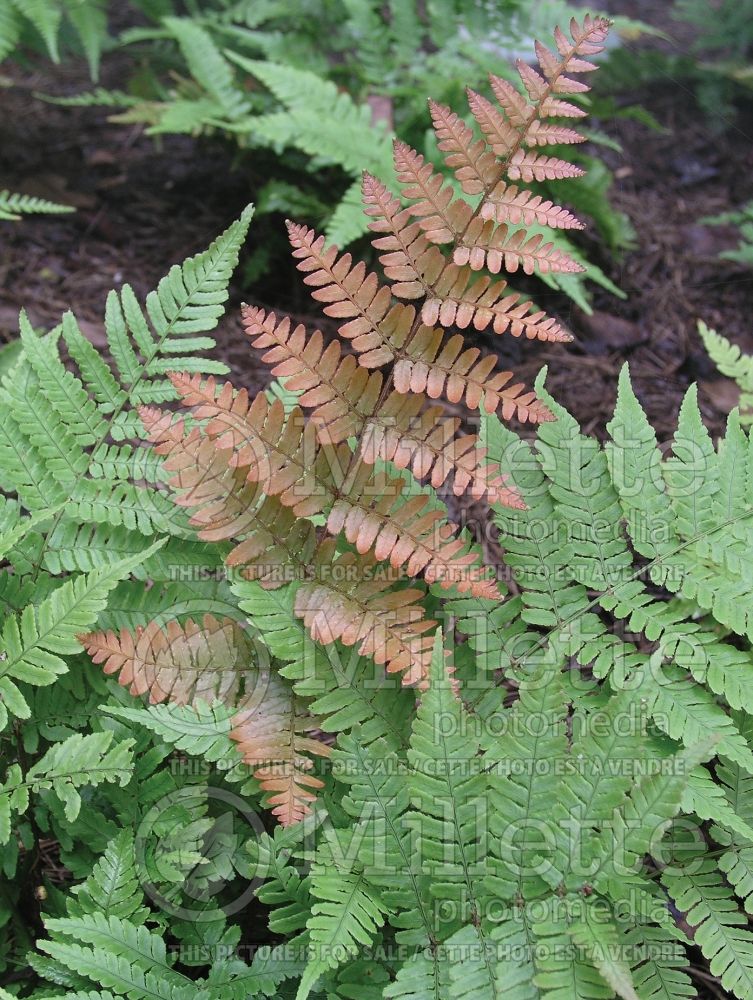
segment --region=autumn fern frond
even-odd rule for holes
[[[117,674],[119,683],[136,695],[148,694],[150,703],[170,702],[195,707],[198,703],[219,700],[233,709],[230,736],[265,791],[270,792],[269,803],[283,824],[293,823],[305,815],[322,781],[307,773],[313,766],[308,754],[326,756],[330,749],[323,744],[302,734],[317,726],[285,684],[257,662],[253,646],[238,623],[229,619],[220,621],[207,614],[201,625],[189,620],[183,625],[173,621],[164,629],[153,623],[132,633],[88,633],[80,638],[95,663],[102,663],[106,674]]]

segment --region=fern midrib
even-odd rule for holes
[[[337,923],[329,936],[329,940],[334,943],[338,942],[340,934],[344,926],[346,918],[350,918],[350,907],[354,900],[357,900],[357,893],[361,884],[369,886],[363,872],[357,874],[356,882],[351,885],[351,889],[345,906],[336,906],[336,911],[338,915]],[[345,872],[346,876],[351,873]]]
[[[558,63],[558,69],[551,79],[547,79],[545,88],[540,98],[531,104],[529,120],[518,132],[517,139],[504,157],[499,159],[499,165],[491,181],[484,184],[484,190],[468,221],[461,232],[455,235],[452,245],[456,246],[464,240],[470,227],[477,219],[483,205],[490,193],[505,176],[510,160],[521,147],[533,122],[539,120],[543,103],[552,96],[557,81],[566,70],[571,59],[575,58],[579,47],[588,36],[587,32],[583,39],[573,45],[569,54]],[[421,326],[421,310],[417,310],[411,329],[401,349],[397,350],[390,342],[389,346],[396,360],[404,360]],[[379,413],[394,383],[394,363],[385,380],[375,407],[375,413]],[[342,282],[335,282],[346,293],[349,299],[363,317],[368,319],[374,332],[382,336],[380,328],[367,316],[365,311],[355,300],[352,294],[344,288]],[[441,281],[450,265],[455,266],[450,258],[446,258],[437,282]],[[327,269],[332,278],[331,267]],[[444,218],[443,211],[439,216]]]
[[[437,975],[434,982],[438,982],[438,962],[434,947],[436,941],[433,931],[433,927],[426,911],[421,893],[419,889],[411,860],[405,851],[401,837],[396,828],[390,812],[383,802],[380,789],[375,785],[372,772],[361,755],[362,748],[358,743],[354,743],[359,753],[359,762],[362,766],[361,772],[371,790],[373,798],[378,804],[382,815],[403,861],[403,871],[407,874],[413,894],[418,906],[418,911],[427,934],[431,947],[432,958]],[[439,992],[435,990],[436,1000],[441,1000]]]
[[[57,476],[54,477],[63,489],[73,489],[73,485],[79,478],[76,473],[75,461],[71,463],[69,452],[61,445],[60,440],[56,434],[52,433],[47,437],[46,442],[47,446],[54,448],[62,464],[70,471],[73,476],[72,480],[61,483]],[[32,412],[36,412],[33,402],[33,396],[29,394],[32,387],[27,379],[23,387],[23,397],[27,405]],[[41,395],[45,402],[52,410],[52,406],[42,394],[39,386]],[[45,457],[45,467],[48,468],[48,463],[51,459]],[[62,512],[58,517],[62,517]]]
[[[385,731],[390,731],[393,735],[396,746],[402,748],[406,747],[406,740],[403,734],[394,723],[392,714],[378,709],[375,703],[379,700],[379,695],[385,689],[377,687],[374,692],[373,700],[369,700],[362,686],[353,683],[346,672],[335,668],[329,660],[331,666],[339,688],[347,687],[356,694],[359,698],[372,711],[372,717],[379,718],[382,722]],[[342,683],[341,678],[345,678],[346,684]]]
[[[102,911],[106,916],[109,912],[110,908],[113,904],[114,897],[119,888],[127,878],[130,869],[125,865],[123,855],[116,855],[116,864],[111,865],[110,869],[104,874],[104,881],[98,883],[98,890],[104,889],[104,893],[99,893],[100,897],[99,904]]]
[[[10,795],[15,791],[24,787],[35,792],[41,790],[45,782],[67,779],[72,783],[81,776],[86,777],[90,775],[111,774],[122,771],[123,768],[112,764],[108,765],[101,764],[74,771],[69,770],[45,771],[43,775],[29,779],[25,778],[21,781],[11,784],[0,786],[0,794]],[[117,745],[109,750],[117,749]]]
[[[186,288],[186,293],[172,320],[168,323],[164,332],[154,344],[152,352],[148,357],[142,354],[146,359],[140,367],[139,373],[130,385],[123,399],[113,410],[105,424],[105,428],[96,442],[92,445],[91,456],[105,443],[116,420],[130,402],[137,387],[147,375],[148,366],[160,352],[165,341],[172,333],[194,296],[200,293],[204,284],[215,280],[214,276],[225,256],[227,244],[232,238],[226,235],[220,251],[214,261],[214,266],[204,272],[193,289]],[[44,537],[39,556],[39,561],[31,580],[36,581],[47,551],[49,539],[65,513],[62,510],[54,519],[52,525]],[[90,456],[90,461],[85,472],[76,478],[76,486],[90,474],[91,466],[94,459]],[[155,293],[159,295],[159,287]]]
[[[491,957],[492,949],[487,946],[488,939],[482,927],[480,911],[469,870],[470,864],[466,855],[466,847],[457,812],[455,791],[456,787],[450,779],[450,764],[451,758],[448,752],[447,739],[445,736],[441,741],[442,754],[445,766],[442,773],[444,777],[449,800],[452,807],[452,819],[455,832],[455,841],[459,849],[464,880],[468,892],[471,909],[472,922],[478,934],[483,951],[483,958],[494,1000],[499,996],[494,968],[491,963]]]

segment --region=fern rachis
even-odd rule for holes
[[[23,326],[22,361],[2,385],[12,416],[0,429],[6,502],[0,506],[0,542],[15,569],[2,578],[3,641],[20,684],[3,690],[19,758],[0,786],[4,866],[10,870],[32,822],[54,831],[78,890],[54,894],[44,914],[46,932],[31,960],[44,997],[243,998],[287,993],[443,1000],[690,997],[678,906],[724,988],[748,1000],[753,947],[743,910],[752,894],[750,785],[753,764],[749,595],[750,440],[735,414],[718,446],[707,435],[692,391],[682,405],[671,455],[663,457],[625,371],[606,448],[584,434],[540,382],[528,392],[457,333],[469,327],[565,340],[564,331],[476,269],[570,266],[508,226],[577,225],[566,209],[525,194],[524,177],[569,172],[538,149],[547,141],[575,141],[577,133],[544,118],[581,116],[569,101],[607,25],[588,19],[555,36],[559,56],[537,47],[542,73],[521,66],[524,95],[497,76],[490,81],[499,106],[469,95],[481,139],[439,105],[432,107],[439,143],[473,208],[406,147],[394,151],[413,206],[405,209],[369,174],[362,189],[382,268],[372,273],[303,226],[288,227],[295,258],[315,299],[341,327],[336,341],[259,308],[243,308],[245,330],[281,382],[252,399],[200,359],[245,226],[239,223],[209,256],[183,266],[148,304],[153,334],[130,292],[110,301],[107,323],[114,369],[65,321],[62,333],[75,365],[65,371],[55,344]],[[485,570],[479,547],[453,526],[436,488],[489,501],[517,592],[513,598]],[[233,894],[243,883],[285,943],[247,957]],[[61,714],[74,705],[93,731],[48,737],[61,722],[42,719],[53,680]],[[690,871],[667,850],[697,820],[702,863]],[[481,432],[468,435],[442,401],[481,413]],[[270,808],[280,824],[235,822],[228,800],[252,815]],[[701,454],[706,472],[691,493],[693,455]],[[506,422],[514,416],[534,424],[522,438]]]

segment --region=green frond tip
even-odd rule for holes
[[[75,895],[69,900],[68,911],[71,916],[81,913],[100,913],[106,917],[114,916],[128,919],[134,924],[142,924],[149,912],[143,905],[143,895],[136,860],[136,851],[133,833],[129,830],[123,830],[108,844],[103,855],[99,858],[85,882],[74,888]]]
[[[750,424],[753,420],[753,356],[744,354],[739,347],[723,336],[707,326],[703,321],[698,321],[698,331],[710,358],[722,374],[734,380],[740,391],[740,399],[741,423]]]
[[[23,215],[34,214],[66,214],[75,212],[75,207],[58,203],[45,199],[23,194],[15,193],[5,189],[0,192],[0,221],[19,221]]]

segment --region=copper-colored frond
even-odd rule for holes
[[[237,622],[227,618],[219,620],[207,613],[201,625],[189,620],[183,625],[171,620],[164,628],[154,621],[132,633],[124,629],[119,635],[112,631],[88,633],[79,638],[95,663],[102,664],[105,674],[118,674],[118,682],[134,695],[148,694],[150,703],[170,702],[180,705],[193,705],[198,699],[209,703],[216,699],[230,705],[239,699],[245,674],[253,665],[253,652],[244,631]]]
[[[246,577],[257,579],[267,588],[279,587],[290,579],[290,573],[311,554],[315,543],[315,529],[309,521],[298,518],[274,496],[265,496],[258,483],[248,482],[248,468],[235,464],[237,453],[230,449],[219,449],[214,441],[198,428],[179,434],[183,424],[181,420],[168,424],[164,417],[156,417],[157,411],[150,411],[153,439],[158,450],[165,455],[163,466],[171,475],[168,484],[174,492],[174,502],[191,510],[190,522],[201,539],[208,541],[238,541],[227,560],[230,565],[243,565]]]
[[[154,444],[156,453],[164,456],[163,469],[171,474],[168,483],[173,493],[173,502],[180,506],[200,509],[223,510],[223,517],[214,525],[219,534],[206,536],[207,541],[242,535],[253,522],[253,512],[260,499],[260,490],[246,483],[246,470],[235,468],[231,465],[233,454],[230,450],[220,451],[197,427],[187,430],[183,419],[171,413],[144,407],[139,412],[147,431],[148,439]]]
[[[531,391],[525,391],[522,383],[510,384],[514,374],[508,371],[494,372],[498,356],[490,354],[482,358],[479,348],[465,348],[465,339],[457,333],[446,340],[443,330],[421,326],[408,346],[408,357],[397,361],[394,370],[394,386],[399,393],[425,393],[434,400],[445,394],[450,403],[464,402],[469,409],[481,408],[482,403],[487,412],[496,412],[501,406],[501,414],[504,419],[516,418],[522,421],[540,422],[553,419],[551,412]]]
[[[526,182],[551,180],[580,177],[586,172],[581,168],[567,161],[554,157],[536,153],[519,150],[511,157],[507,170],[507,176],[512,180],[521,179]]]
[[[102,664],[105,674],[118,674],[118,682],[135,695],[149,694],[149,702],[196,706],[199,700],[210,703],[216,699],[235,710],[230,736],[264,790],[271,793],[270,804],[283,826],[299,820],[310,811],[310,804],[322,782],[307,773],[313,766],[307,754],[328,756],[330,747],[302,734],[316,727],[317,721],[306,712],[282,680],[255,661],[253,648],[240,624],[228,618],[220,620],[206,614],[201,625],[189,620],[183,625],[172,620],[163,628],[154,621],[132,633],[123,629],[118,636],[113,631],[84,634],[79,638],[95,663]]]
[[[483,219],[492,219],[498,222],[505,222],[515,225],[523,224],[528,225],[538,224],[561,229],[584,229],[583,224],[568,210],[525,189],[521,189],[514,185],[509,185],[504,181],[500,181],[481,206],[480,214]]]
[[[410,206],[410,213],[419,220],[421,228],[430,242],[440,244],[451,242],[455,237],[463,232],[472,216],[471,206],[461,198],[454,198],[452,189],[424,158],[404,142],[396,140],[394,144],[394,158],[396,173],[405,197],[415,203]]]
[[[488,275],[475,279],[475,274],[468,265],[461,267],[451,262],[445,269],[433,289],[433,295],[425,300],[422,309],[422,319],[427,326],[439,323],[444,327],[456,326],[462,330],[472,325],[478,331],[491,326],[495,333],[502,334],[508,332],[517,337],[523,335],[528,339],[563,342],[570,342],[573,338],[558,322],[541,311],[534,312],[532,302],[521,302],[519,293],[507,292],[507,281],[493,281]]]
[[[482,96],[469,88],[467,93],[469,106],[474,117],[485,136],[490,147],[497,156],[504,157],[519,144],[520,133],[509,121],[492,103]]]
[[[523,95],[507,80],[489,73],[489,80],[494,94],[501,107],[510,123],[517,129],[523,129],[531,119],[533,111]]]
[[[303,619],[313,638],[323,643],[331,643],[339,639],[346,646],[357,645],[360,654],[370,656],[379,664],[384,664],[389,673],[401,673],[404,685],[426,686],[433,644],[432,632],[436,625],[434,621],[424,618],[421,603],[424,591],[414,588],[394,588],[394,581],[376,572],[374,557],[360,556],[350,552],[337,554],[333,543],[329,539],[318,549],[315,569],[318,576],[313,581],[304,583],[296,593],[295,613]]]
[[[267,496],[279,496],[284,506],[291,507],[298,516],[309,517],[320,512],[331,496],[330,474],[337,453],[325,454],[317,439],[315,424],[305,422],[301,409],[295,406],[287,415],[280,399],[270,400],[260,392],[250,404],[245,389],[236,393],[231,383],[219,386],[211,376],[204,381],[200,375],[171,375],[171,380],[186,404],[194,408],[195,418],[207,421],[202,431],[219,449],[232,451],[228,464],[245,469],[249,483],[259,483]]]
[[[374,248],[383,252],[379,258],[387,278],[392,282],[391,290],[396,297],[407,299],[422,298],[431,293],[432,283],[441,273],[446,263],[445,257],[437,246],[429,242],[418,222],[411,222],[412,209],[402,209],[400,203],[382,183],[368,173],[363,174],[363,198],[366,214],[372,217],[369,227],[374,233],[385,234],[372,240]]]
[[[365,173],[364,178],[364,200],[372,231],[389,234],[372,240],[376,249],[388,251],[379,257],[388,279],[395,281],[391,289],[396,296],[409,298],[424,297],[423,316],[424,322],[465,328],[478,317],[478,330],[494,321],[496,332],[502,332],[510,326],[533,338],[571,340],[553,320],[541,323],[525,318],[530,309],[526,306],[515,315],[512,311],[520,296],[500,307],[494,293],[504,291],[505,284],[493,286],[476,284],[469,289],[470,270],[447,262],[438,247],[431,245],[415,223],[407,224],[409,213],[380,181]],[[525,232],[507,237],[507,230],[477,218],[469,224],[462,244],[454,251],[457,262],[466,256],[473,271],[485,265],[493,272],[499,271],[503,262],[511,272],[522,266],[529,274],[536,266],[541,271],[578,271],[583,268],[566,254],[543,242],[540,234],[522,242]],[[390,336],[391,346],[398,358],[412,328],[405,323]],[[483,239],[499,242],[500,246],[483,247]],[[478,245],[467,247],[475,239]]]
[[[495,275],[503,269],[513,274],[520,266],[526,274],[559,272],[571,273],[584,271],[583,267],[565,252],[556,248],[552,242],[545,242],[541,233],[529,237],[525,229],[510,230],[507,224],[476,218],[469,226],[462,240],[456,247],[454,253],[454,262],[461,266],[468,263],[473,271],[485,268]]]
[[[391,289],[380,285],[375,274],[366,272],[363,262],[352,267],[352,256],[346,253],[338,257],[337,247],[325,247],[325,239],[306,227],[288,223],[288,228],[298,268],[307,275],[304,282],[315,287],[313,297],[319,301],[329,303],[323,308],[326,314],[340,318],[350,318],[339,329],[340,335],[352,341],[354,349],[360,353],[359,363],[367,367],[376,367],[387,363],[395,357],[390,345],[394,330],[410,329],[415,314],[411,308],[400,303],[392,305]]]
[[[286,826],[299,821],[311,812],[310,806],[324,782],[309,773],[313,767],[311,756],[329,757],[331,747],[305,734],[316,727],[317,722],[279,677],[269,673],[264,697],[253,705],[241,708],[233,718],[230,736],[236,742],[245,762],[254,769],[254,776],[268,795],[268,802],[282,826]]]
[[[539,41],[534,44],[540,67],[548,83],[558,92],[573,93],[578,92],[586,86],[578,81],[569,80],[562,74],[591,72],[597,68],[595,64],[582,58],[601,53],[611,23],[607,19],[585,15],[581,24],[573,17],[569,23],[570,39],[558,26],[553,33],[558,55],[556,55]]]
[[[487,578],[487,572],[478,553],[472,550],[470,542],[457,538],[446,518],[446,510],[433,506],[427,494],[406,495],[407,485],[406,480],[399,479],[389,482],[380,498],[364,497],[357,501],[345,499],[336,502],[329,516],[328,527],[333,533],[342,532],[361,554],[372,551],[378,560],[388,560],[394,568],[404,567],[411,577],[423,572],[427,581],[438,582],[445,588],[456,587],[461,593],[468,592],[478,597],[499,598],[499,592],[494,581]]]
[[[317,329],[310,337],[301,323],[293,329],[289,317],[284,317],[278,321],[276,315],[255,307],[243,306],[244,327],[255,347],[267,349],[261,360],[273,365],[272,374],[284,378],[287,389],[303,393],[297,402],[303,407],[312,407],[311,419],[316,428],[320,442],[332,444],[342,442],[362,429],[365,418],[373,414],[383,383],[380,372],[368,373],[351,354],[342,356],[340,342],[334,341],[325,347],[323,335]]]
[[[586,137],[574,130],[560,125],[547,123],[537,120],[528,127],[525,136],[525,142],[529,147],[559,144],[564,145],[581,143],[586,141]]]
[[[389,289],[380,286],[377,276],[372,272],[367,272],[364,262],[353,263],[352,257],[348,252],[339,256],[335,246],[327,247],[323,236],[317,236],[314,230],[288,221],[288,231],[298,269],[305,274],[304,283],[314,289],[311,294],[315,300],[324,304],[324,312],[328,315],[337,318],[367,317],[374,325],[386,317],[390,304]]]
[[[290,509],[281,505],[277,497],[267,497],[254,511],[241,538],[226,558],[226,563],[233,567],[241,567],[243,578],[256,580],[267,589],[276,589],[300,576],[300,569],[315,547],[316,537],[314,526],[306,520],[297,518]],[[204,539],[238,539],[235,526],[225,515],[225,505],[219,504],[214,507],[196,511],[191,522],[199,528],[198,537]]]
[[[395,391],[390,395],[377,416],[367,424],[361,443],[361,454],[366,462],[372,463],[380,459],[393,462],[398,468],[409,469],[418,480],[429,479],[433,487],[438,488],[452,476],[454,495],[462,495],[467,489],[476,500],[486,495],[490,502],[521,508],[525,506],[516,490],[506,484],[506,479],[497,466],[485,462],[486,450],[479,447],[475,435],[457,435],[460,419],[444,417],[442,407],[423,408],[425,397],[418,395],[402,395]]]
[[[472,131],[459,116],[446,106],[430,100],[429,106],[439,148],[445,155],[445,162],[449,168],[453,170],[464,192],[470,195],[483,193],[494,183],[498,175],[496,159],[483,140],[475,139]]]

